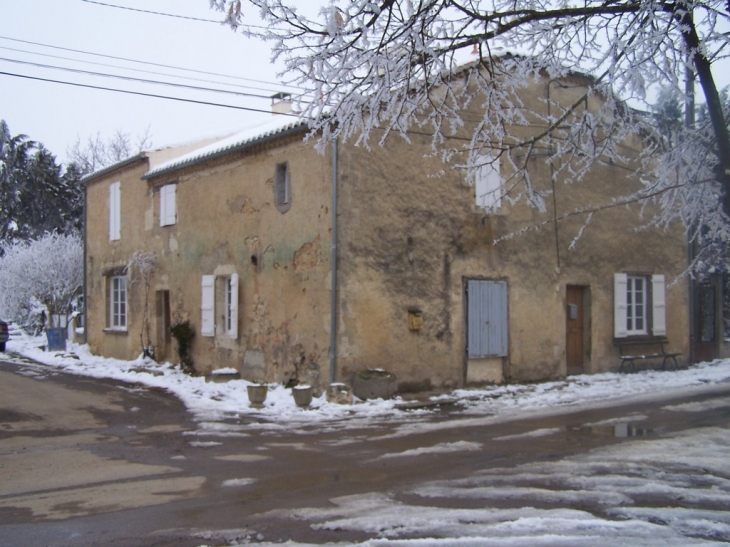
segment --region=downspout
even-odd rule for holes
[[[329,355],[330,361],[329,380],[330,384],[334,383],[336,378],[337,358],[337,326],[338,322],[337,313],[337,205],[337,184],[338,182],[337,171],[338,142],[336,137],[332,140],[331,191],[332,198],[331,211],[332,224],[331,227],[331,291],[330,314],[331,318],[330,331],[330,346]]]
[[[554,165],[552,142],[552,130],[548,134],[548,155],[550,163],[550,172],[554,218],[555,249],[556,251],[556,273],[559,277],[561,270],[561,266],[559,240],[559,230],[557,214],[557,201],[555,180]],[[546,90],[547,108],[548,119],[552,121],[551,114],[551,106],[550,87],[558,78],[554,78],[547,82]]]
[[[83,225],[83,286],[82,290],[83,304],[83,326],[84,330],[82,340],[84,344],[88,342],[88,318],[87,309],[88,305],[87,292],[87,231],[88,220],[87,218],[88,204],[88,185],[84,183]]]
[[[696,326],[695,328],[696,314],[695,286],[693,270],[695,261],[697,257],[695,236],[697,235],[693,224],[688,232],[688,266],[689,270],[688,275],[689,297],[689,364],[692,365],[695,361],[695,356]],[[686,70],[685,79],[685,117],[684,124],[687,129],[694,127],[695,121],[694,75],[692,69],[688,66]]]

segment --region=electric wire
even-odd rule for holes
[[[0,71],[0,75],[15,77],[39,81],[92,89],[115,92],[133,95],[177,101],[209,106],[221,107],[240,110],[271,114],[271,109],[262,109],[198,100],[134,91],[79,83],[25,75]],[[290,113],[283,113],[278,115],[289,116],[299,119],[298,115]]]
[[[224,74],[219,73],[181,67],[159,63],[103,54],[48,44],[36,42],[4,36],[0,36],[0,39],[54,49],[87,55],[112,59],[158,67],[190,72],[239,80],[269,85],[281,85],[295,89],[302,89],[295,86],[291,86],[274,82]]]
[[[270,95],[265,95],[243,92],[195,86],[186,84],[145,79],[128,76],[110,74],[79,69],[49,65],[0,57],[0,61],[4,61],[13,63],[41,68],[59,70],[79,74],[109,78],[120,79],[125,81],[157,85],[161,85],[192,90],[234,95],[243,97],[247,97],[263,99],[270,99]]]
[[[193,76],[185,76],[162,72],[129,67],[105,63],[84,60],[46,53],[35,52],[27,50],[4,46],[0,46],[0,50],[4,50],[21,53],[80,63],[142,73],[147,74],[152,74],[180,79],[234,87],[245,89],[251,89],[261,91],[276,92],[280,91],[281,87],[290,87],[282,84],[279,88],[268,88],[237,84],[192,77]]]
[[[99,5],[104,7],[108,7],[147,14],[177,18],[200,22],[215,23],[221,25],[227,24],[222,20],[214,20],[168,13],[141,9],[107,3],[94,0],[82,0],[82,2]],[[240,27],[257,28],[257,29],[268,30],[269,27],[247,24],[241,24]]]

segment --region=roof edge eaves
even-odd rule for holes
[[[158,170],[153,169],[142,175],[141,179],[148,180],[159,177],[212,160],[232,154],[284,137],[308,130],[308,125],[306,121],[301,121],[295,125],[281,131],[270,134],[226,148],[198,157],[192,158],[186,161]]]
[[[99,178],[109,174],[117,170],[122,169],[137,162],[148,159],[146,152],[141,152],[126,159],[88,174],[81,177],[80,181],[85,184],[89,184]]]

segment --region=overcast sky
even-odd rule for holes
[[[119,93],[44,81],[37,78],[229,105],[269,112],[272,93],[293,89],[278,85],[277,70],[271,63],[269,45],[250,40],[219,23],[180,18],[187,17],[215,21],[222,15],[209,9],[207,0],[0,0],[0,119],[5,119],[13,135],[22,133],[42,143],[62,161],[77,138],[84,140],[98,133],[105,139],[119,129],[134,136],[142,135],[148,126],[155,147],[233,131],[269,115],[258,112]],[[76,70],[224,90],[255,95],[249,96],[186,89],[55,69],[50,66]],[[253,14],[252,23],[260,22]]]
[[[42,143],[63,162],[67,151],[79,138],[83,141],[98,133],[105,140],[120,130],[134,137],[144,134],[148,126],[153,146],[165,146],[209,136],[231,133],[268,116],[271,104],[271,95],[279,91],[301,91],[282,86],[276,74],[282,69],[272,65],[269,45],[251,40],[219,23],[222,15],[209,9],[209,0],[0,0],[0,119],[5,119],[13,135],[22,133]],[[236,109],[93,89],[77,85],[102,87],[240,107]],[[724,64],[714,70],[720,88],[730,84],[730,70],[723,70]],[[296,5],[316,16],[316,6],[323,0],[297,0]],[[178,87],[129,80],[129,78],[172,82]],[[230,93],[185,89],[182,85],[224,90]],[[245,20],[261,24],[253,10]],[[102,76],[97,73],[119,76],[125,79]]]

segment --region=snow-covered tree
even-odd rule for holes
[[[13,231],[17,230],[21,196],[20,188],[24,185],[23,179],[29,156],[35,144],[24,135],[11,136],[7,123],[0,119],[0,240],[6,241]]]
[[[730,142],[724,109],[713,75],[713,66],[727,57],[730,17],[724,0],[586,0],[579,2],[540,0],[333,0],[323,4],[318,16],[305,13],[293,0],[210,0],[211,7],[225,12],[230,25],[272,42],[274,57],[284,62],[283,77],[310,90],[298,107],[310,120],[322,146],[333,137],[351,138],[366,146],[375,139],[381,144],[393,132],[407,138],[414,132],[431,134],[433,150],[455,167],[475,168],[485,149],[493,150],[515,173],[506,189],[508,200],[526,199],[533,206],[544,209],[546,193],[532,187],[525,158],[537,158],[565,166],[555,171],[554,181],[569,183],[581,179],[597,161],[630,166],[644,185],[635,195],[616,195],[613,202],[583,208],[586,215],[602,207],[653,200],[662,206],[655,220],[659,225],[680,217],[695,236],[700,229],[721,238],[730,239]],[[693,91],[684,80],[698,78],[709,116],[678,128],[676,138],[664,139],[657,117],[647,114],[660,87],[692,104]],[[520,91],[541,79],[558,88],[574,73],[584,74],[582,98],[569,106],[547,98],[548,113],[528,110],[520,100]],[[632,135],[641,135],[645,143],[637,168],[628,162],[620,147]],[[246,26],[246,6],[257,8],[267,26]],[[595,97],[603,104],[598,112],[582,106]],[[453,144],[458,133],[467,134],[466,143]],[[463,66],[464,54],[474,51],[471,64]],[[540,129],[525,137],[524,125]],[[472,119],[474,107],[479,106],[479,120]],[[455,159],[466,152],[468,159],[460,164]]]
[[[81,229],[83,214],[83,189],[80,181],[81,175],[73,168],[62,169],[54,155],[41,144],[28,139],[25,135],[12,136],[5,121],[0,120],[0,238],[4,241],[19,239],[33,239],[50,232],[68,232]]]
[[[28,327],[43,327],[42,321],[37,318],[44,316],[49,321],[52,315],[67,315],[71,310],[72,301],[80,295],[83,283],[83,243],[79,234],[47,234],[36,240],[8,242],[1,242],[2,252],[0,258],[0,316]]]

